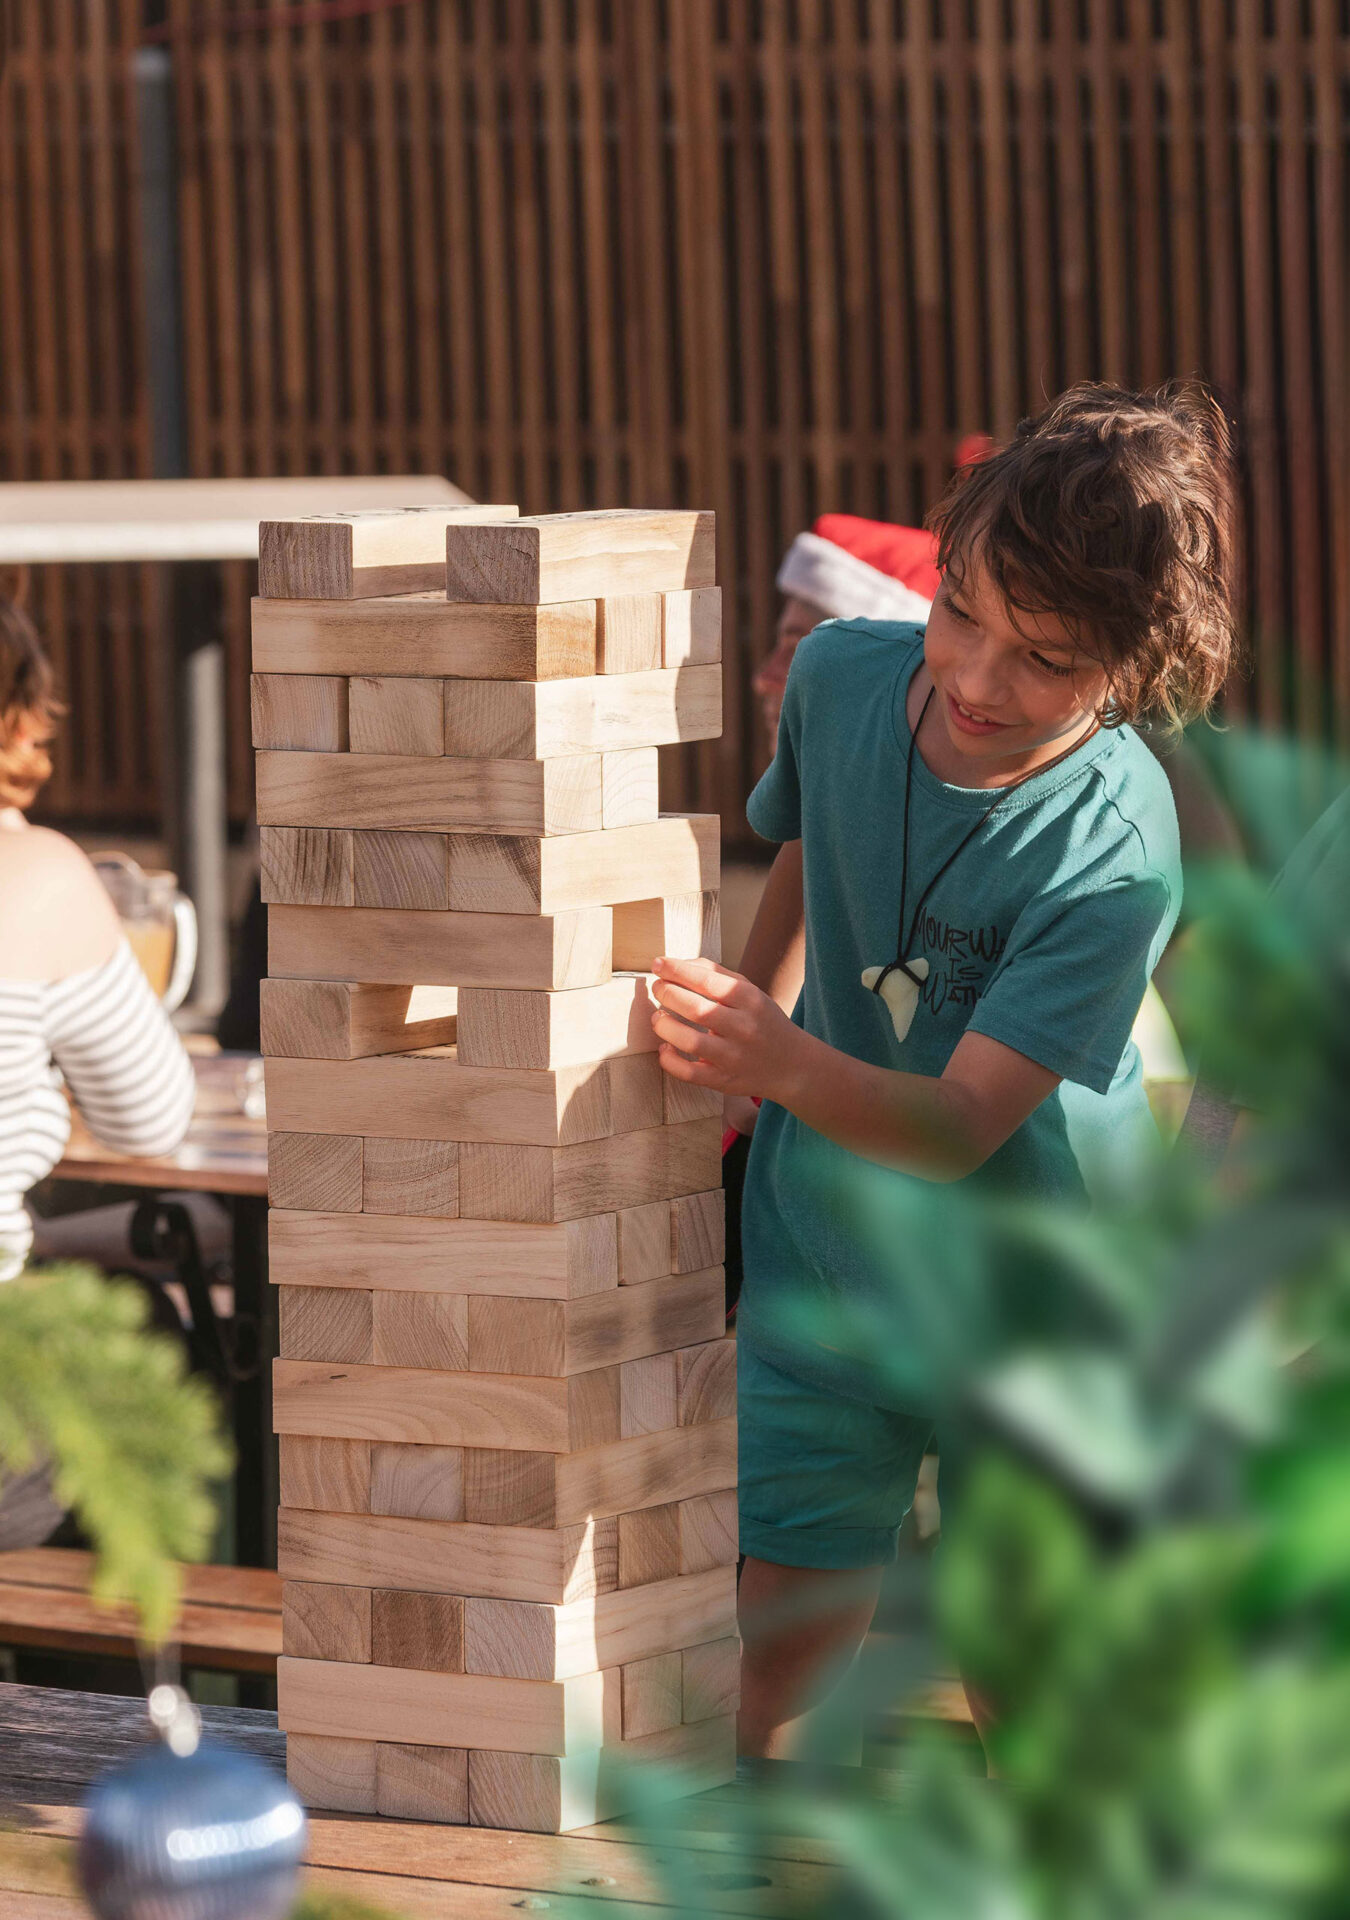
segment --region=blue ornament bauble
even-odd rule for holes
[[[306,1833],[304,1810],[283,1778],[249,1752],[206,1744],[182,1756],[158,1741],[100,1778],[90,1791],[78,1854],[80,1884],[98,1920],[280,1920],[293,1906]]]

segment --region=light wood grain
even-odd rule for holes
[[[468,1750],[423,1745],[419,1746],[382,1742],[376,1747],[376,1811],[385,1817],[459,1825],[469,1822]]]
[[[690,1724],[734,1713],[739,1705],[740,1685],[740,1642],[735,1636],[728,1636],[686,1648],[682,1654],[682,1721]]]
[[[681,1553],[680,1503],[674,1502],[619,1515],[619,1588],[644,1588],[650,1583],[668,1581],[684,1572]]]
[[[464,1599],[460,1596],[376,1588],[370,1595],[370,1659],[378,1666],[452,1673],[464,1672]]]
[[[372,1294],[353,1288],[279,1287],[280,1355],[287,1360],[308,1361],[370,1363],[376,1358],[373,1341]]]
[[[662,664],[666,668],[717,663],[722,660],[722,590],[717,585],[668,593],[663,596],[663,633]]]
[[[675,1128],[653,1128],[557,1149],[466,1144],[461,1155],[461,1213],[467,1218],[544,1222],[579,1218],[706,1190],[721,1176],[721,1128],[718,1120],[700,1120]]]
[[[655,1052],[614,1057],[609,1063],[610,1097],[610,1131],[615,1135],[645,1132],[663,1125],[665,1112],[664,1088],[666,1079]]]
[[[630,593],[655,593],[714,584],[714,516],[710,513],[626,510],[522,518],[508,526],[474,528],[454,525],[447,530],[447,597],[453,601],[529,604]]]
[[[465,1295],[376,1291],[373,1297],[373,1361],[381,1366],[463,1372],[469,1368],[469,1299]],[[512,1302],[512,1306],[532,1307],[554,1303]],[[296,1289],[297,1294],[315,1290]]]
[[[366,1513],[371,1510],[372,1453],[368,1442],[285,1435],[279,1441],[281,1503],[286,1506],[339,1512]]]
[[[362,1140],[333,1134],[281,1130],[268,1135],[268,1192],[272,1206],[338,1214],[359,1213],[362,1199]]]
[[[270,1215],[270,1279],[289,1285],[337,1285],[412,1291],[475,1293],[562,1300],[617,1285],[617,1247],[613,1215],[552,1225],[277,1210]]]
[[[602,755],[602,829],[607,830],[647,824],[657,820],[659,813],[659,761],[657,751],[653,746],[615,751]]]
[[[680,1572],[693,1573],[720,1565],[734,1565],[738,1557],[738,1509],[736,1492],[732,1489],[680,1501]]]
[[[656,890],[666,896],[716,889],[720,878],[718,827],[712,816],[666,815],[651,823],[593,832],[542,835],[454,835],[448,847],[449,900],[453,909],[468,912],[534,915],[648,899]]]
[[[414,1139],[407,1140],[368,1136],[363,1140],[363,1213],[371,1215],[403,1215],[454,1218],[458,1212],[458,1144],[449,1141]]]
[[[565,1452],[571,1444],[568,1413],[568,1382],[560,1380],[364,1365],[339,1366],[281,1359],[274,1364],[273,1408],[275,1431],[377,1441]],[[690,1437],[717,1431],[716,1427],[688,1429]]]
[[[624,1209],[617,1216],[619,1282],[621,1286],[637,1285],[667,1275],[672,1271],[672,1206],[681,1203],[660,1200],[637,1207]]]
[[[588,1674],[560,1682],[530,1682],[498,1677],[427,1672],[371,1665],[283,1659],[277,1663],[278,1723],[287,1733],[366,1738],[398,1744],[442,1745],[449,1726],[474,1749],[561,1753],[601,1746],[618,1712],[616,1675]]]
[[[464,1496],[464,1449],[378,1442],[370,1448],[370,1478],[369,1511],[375,1514],[430,1520],[461,1521],[466,1518]],[[308,1501],[294,1504],[317,1505],[322,1503]]]
[[[720,895],[714,890],[613,905],[613,963],[616,970],[650,972],[659,957],[721,959]]]
[[[597,647],[597,674],[609,676],[659,669],[662,664],[662,596],[658,593],[616,593],[599,600]]]
[[[695,1345],[687,1331],[694,1329],[709,1341],[721,1333],[724,1321],[724,1280],[722,1269],[599,1292],[572,1301],[531,1301],[475,1295],[468,1303],[468,1364],[476,1371],[548,1376],[571,1376],[647,1355]],[[689,1398],[691,1411],[697,1396],[696,1363],[691,1354],[689,1362]]]
[[[340,828],[415,829],[514,835],[567,835],[599,831],[603,823],[600,756],[540,761],[426,758],[378,753],[353,754],[260,752],[257,756],[257,816],[262,826]]]
[[[289,1657],[362,1663],[371,1661],[371,1592],[366,1589],[286,1580],[282,1586],[282,1652]]]
[[[348,748],[348,683],[343,677],[296,674],[253,675],[250,682],[250,696],[253,746],[258,749],[342,752]]]
[[[678,1403],[675,1356],[665,1351],[626,1361],[620,1366],[620,1399],[621,1437],[628,1438],[636,1435],[666,1430],[677,1424]]]
[[[444,753],[444,685],[438,678],[360,674],[349,681],[349,741],[352,754],[435,757]]]
[[[352,833],[353,903],[358,908],[441,911],[448,909],[447,856],[448,837],[442,834],[364,829]]]
[[[556,1455],[474,1448],[466,1450],[464,1458],[465,1520],[490,1526],[551,1527],[556,1523]]]
[[[314,907],[351,907],[354,902],[353,845],[351,833],[319,827],[283,828],[264,827],[260,831],[261,893],[264,902]]]
[[[736,1411],[736,1342],[734,1338],[715,1338],[705,1344],[690,1346],[675,1353],[678,1425],[690,1426],[734,1416]]]
[[[457,989],[453,987],[382,986],[322,980],[264,979],[260,984],[261,1037],[263,1054],[303,1058],[348,1059],[455,1044]]]
[[[655,747],[718,737],[722,721],[721,669],[713,665],[665,669],[657,664],[656,670],[552,681],[450,680],[444,681],[444,746],[446,754],[487,759],[545,759]]]
[[[464,1065],[541,1070],[575,1066],[630,1052],[654,1052],[659,1044],[651,1026],[656,1004],[650,999],[650,976],[617,975],[601,985],[554,994],[483,988],[462,988],[458,1001],[458,1058]]]
[[[376,1747],[374,1742],[293,1734],[286,1739],[286,1773],[291,1787],[306,1806],[335,1811],[371,1814],[376,1813]]]
[[[676,1272],[699,1270],[724,1261],[726,1252],[725,1211],[725,1195],[720,1187],[711,1191],[681,1197],[671,1202],[671,1236],[672,1270]]]
[[[503,521],[517,517],[516,506],[474,504],[453,506],[437,503],[390,510],[370,509],[347,513],[313,515],[285,521],[263,520],[258,527],[259,594],[262,598],[336,600],[442,589],[444,584],[444,545],[446,529],[455,522]]]
[[[660,1732],[683,1723],[682,1654],[677,1651],[652,1655],[642,1660],[625,1664],[621,1670],[623,1739],[628,1740]]]
[[[592,1140],[607,1134],[611,1123],[607,1062],[538,1071],[463,1065],[451,1048],[348,1061],[273,1059],[268,1066],[267,1094],[270,1123],[282,1131],[317,1135],[367,1133],[391,1139],[441,1139],[549,1146]]]
[[[518,913],[423,913],[279,905],[269,913],[269,966],[277,977],[323,977],[400,985],[412,980],[437,985],[511,987],[552,991],[595,984],[610,978],[611,918],[607,908],[524,919]]]
[[[278,1570],[285,1577],[370,1587],[441,1592],[477,1597],[534,1600],[554,1605],[585,1599],[617,1587],[617,1520],[607,1519],[560,1529],[514,1528],[376,1516],[356,1516],[282,1508],[278,1518]]]
[[[483,678],[490,680],[546,681],[596,673],[597,610],[594,599],[540,607],[448,604],[442,593],[344,603],[254,601],[252,612],[253,668],[260,672]]]
[[[665,1124],[674,1125],[709,1117],[721,1118],[724,1098],[719,1090],[680,1080],[671,1075],[664,1075],[662,1117]]]
[[[730,1635],[735,1631],[735,1568],[725,1567],[698,1576],[668,1579],[560,1605],[527,1603],[477,1596],[464,1602],[464,1656],[468,1672],[554,1681],[603,1670]]]
[[[729,1420],[634,1437],[585,1451],[569,1453],[559,1460],[557,1480],[557,1524],[567,1525],[589,1516],[617,1515],[721,1490],[734,1485],[736,1473],[736,1422]]]
[[[529,1754],[470,1752],[470,1821],[475,1825],[556,1834],[615,1818],[647,1804],[652,1787],[644,1768],[658,1769],[669,1791],[677,1781],[680,1793],[701,1793],[732,1779],[735,1772],[735,1720],[730,1716],[661,1731],[613,1748],[555,1758]]]

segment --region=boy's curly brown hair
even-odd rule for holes
[[[958,587],[968,568],[983,571],[1012,612],[1049,614],[1062,623],[1078,647],[1106,668],[1110,686],[1101,724],[1111,726],[1148,718],[1179,727],[1205,713],[1225,682],[1234,652],[1233,567],[1235,504],[1232,446],[1228,423],[1216,399],[1201,383],[1188,380],[1138,394],[1109,384],[1081,383],[1067,390],[1040,414],[1021,423],[1012,442],[958,472],[926,523],[939,537],[938,565]]]
[[[0,581],[0,807],[15,807],[26,811],[51,773],[53,764],[46,749],[63,709],[55,696],[52,668],[34,625],[17,600],[7,597],[8,579]]]

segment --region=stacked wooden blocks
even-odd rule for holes
[[[719,1101],[661,1074],[651,1029],[650,968],[658,954],[717,954],[719,845],[716,819],[658,812],[657,748],[720,732],[720,614],[710,514],[625,512],[519,519],[511,508],[474,508],[301,521],[263,528],[252,703],[271,970],[261,1001],[270,1134],[271,1276],[280,1289],[281,1350],[273,1396],[281,1459],[284,1652],[277,1685],[293,1783],[314,1807],[549,1831],[589,1823],[629,1804],[638,1760],[661,1761],[689,1789],[731,1777],[736,1692],[734,1343],[725,1336]]]

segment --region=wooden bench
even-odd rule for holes
[[[42,1548],[0,1553],[0,1646],[132,1659],[137,1656],[136,1623],[130,1608],[97,1606],[88,1593],[93,1555],[72,1549]],[[184,1568],[184,1602],[175,1638],[182,1666],[243,1674],[273,1674],[281,1648],[281,1580],[268,1570],[207,1565]]]

